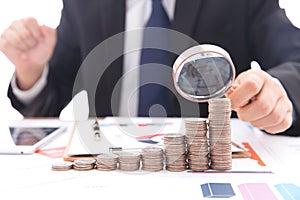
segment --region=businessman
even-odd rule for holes
[[[44,25],[39,25],[34,18],[26,18],[14,22],[3,33],[0,39],[0,49],[16,67],[14,75],[8,93],[14,107],[26,116],[58,116],[61,111],[71,99],[74,94],[74,86],[78,78],[78,73],[95,48],[104,44],[110,39],[116,37],[112,45],[107,45],[101,56],[126,50],[130,45],[138,41],[141,48],[144,44],[142,39],[149,36],[138,34],[132,37],[127,33],[133,30],[148,27],[160,27],[168,30],[172,30],[192,38],[193,42],[181,45],[176,55],[195,44],[214,44],[226,49],[231,56],[237,71],[237,77],[234,84],[236,86],[225,95],[231,99],[232,108],[240,119],[247,122],[269,133],[282,133],[288,135],[300,135],[300,93],[296,91],[300,84],[300,31],[292,25],[278,4],[278,0],[222,0],[146,0],[142,1],[128,0],[91,0],[87,1],[73,0],[65,0],[60,23],[56,31]],[[146,116],[154,109],[153,113],[163,110],[166,116],[199,116],[199,112],[195,112],[195,105],[199,106],[200,116],[207,116],[207,105],[202,103],[198,105],[182,99],[169,88],[163,87],[140,87],[138,93],[135,87],[138,79],[143,80],[144,75],[138,75],[142,68],[136,71],[131,66],[144,65],[155,63],[171,66],[177,56],[167,51],[156,51],[148,52],[141,50],[122,55],[115,59],[102,73],[94,96],[89,96],[94,99],[95,115],[100,116],[117,115],[133,115]],[[249,70],[250,64],[255,59],[261,66],[262,70]],[[179,41],[169,38],[169,45],[178,44]],[[106,62],[105,57],[96,62],[102,67],[102,63]],[[132,78],[126,78],[127,72],[134,72]],[[148,75],[155,78],[159,76],[152,73],[153,69]],[[90,81],[89,76],[83,77],[83,82]],[[158,17],[164,17],[163,21],[158,21]],[[170,77],[166,74],[165,78],[168,82]],[[117,37],[119,33],[124,33],[121,37]],[[161,95],[155,92],[159,90]],[[167,57],[171,59],[162,60]]]

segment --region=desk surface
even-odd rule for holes
[[[278,184],[293,184],[300,191],[300,175],[298,171],[298,167],[300,162],[300,137],[271,136],[254,129],[249,129],[248,126],[237,120],[232,120],[233,137],[236,142],[247,142],[252,146],[266,164],[273,173],[254,173],[255,170],[249,173],[205,173],[171,172],[166,171],[156,172],[146,172],[141,170],[133,172],[115,171],[99,171],[95,170],[85,171],[51,171],[51,164],[63,158],[52,158],[37,153],[32,155],[0,155],[1,165],[0,175],[1,179],[0,184],[0,196],[9,199],[61,199],[66,198],[87,199],[91,198],[100,199],[195,199],[204,199],[201,187],[202,184],[211,183],[229,183],[232,187],[235,195],[229,199],[246,199],[241,187],[250,184],[259,186],[266,185],[277,199],[285,199],[277,188]],[[69,132],[67,132],[54,142],[44,149],[50,149],[66,145],[69,138]],[[242,161],[233,159],[234,166]]]

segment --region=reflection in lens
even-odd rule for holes
[[[178,83],[183,91],[184,92],[190,95],[197,96],[209,96],[224,88],[228,81],[231,81],[230,78],[232,74],[228,63],[225,58],[221,57],[212,57],[208,58],[204,58],[195,60],[194,61],[185,63],[180,73]]]
[[[190,100],[199,102],[223,95],[231,85],[235,74],[234,68],[229,59],[224,57],[223,54],[209,51],[205,52],[204,51],[196,53],[192,51],[192,55],[185,55],[184,59],[175,70],[175,84],[176,88],[181,95],[186,98]]]

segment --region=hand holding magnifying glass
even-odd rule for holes
[[[285,131],[287,129],[291,126],[292,122],[292,111],[293,109],[292,104],[287,95],[283,87],[279,81],[262,70],[252,69],[242,73],[237,77],[230,90],[229,89],[225,96],[231,99],[232,109],[236,111],[239,118],[244,121],[251,123],[252,125],[265,131],[273,134]]]
[[[213,45],[205,44],[190,48],[184,52],[178,57],[173,66],[173,74],[174,84],[176,89],[180,95],[189,100],[195,102],[205,102],[212,98],[225,96],[231,99],[232,109],[236,111],[239,118],[244,121],[251,123],[255,127],[262,129],[270,133],[276,133],[283,132],[291,126],[292,122],[292,104],[280,82],[262,70],[258,69],[252,69],[242,73],[235,80],[235,68],[228,53],[224,49]]]

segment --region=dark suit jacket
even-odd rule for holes
[[[218,45],[228,51],[237,70],[237,74],[248,69],[252,60],[258,61],[263,68],[281,81],[293,102],[297,121],[285,134],[300,135],[299,115],[300,111],[300,94],[297,89],[300,85],[300,31],[290,23],[283,10],[278,7],[278,0],[177,0],[174,19],[172,26],[173,29],[189,36],[199,43],[205,43]],[[126,5],[124,0],[65,0],[60,24],[57,30],[58,42],[53,56],[50,62],[50,69],[47,85],[40,95],[28,106],[24,106],[15,98],[10,87],[8,94],[12,101],[13,106],[26,116],[58,116],[60,112],[72,98],[72,92],[75,78],[79,68],[84,60],[97,45],[114,35],[124,31]],[[89,105],[96,108],[89,114],[101,116],[114,115],[118,109],[119,91],[119,86],[115,87],[122,74],[122,56],[115,60],[105,71],[101,71],[103,63],[108,62],[106,58],[113,52],[122,55],[123,47],[123,38],[119,37],[112,46],[107,45],[97,61],[92,61],[92,65],[99,64],[98,68],[101,72],[101,78],[97,87],[96,96],[89,96],[90,99],[95,99],[95,105]],[[184,109],[179,108],[174,99],[174,116],[190,116],[197,115],[193,108],[196,104],[180,99]],[[199,104],[202,117],[207,115],[207,104]],[[88,75],[79,78],[83,82],[89,82],[94,79]],[[185,43],[181,45],[183,51],[195,43]],[[111,102],[112,90],[117,90],[115,98]],[[74,88],[74,93],[86,86]],[[171,60],[170,67],[175,58],[174,56]],[[169,98],[181,98],[173,96]],[[174,39],[173,43],[178,42]]]

